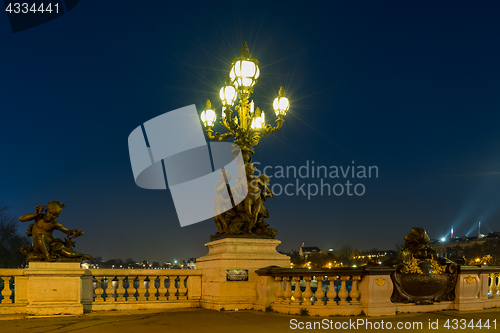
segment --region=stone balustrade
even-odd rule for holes
[[[304,311],[311,315],[329,316],[334,315],[389,315],[399,313],[436,311],[445,309],[466,310],[480,310],[500,306],[500,267],[460,266],[455,293],[455,300],[424,305],[390,302],[394,287],[391,278],[392,269],[376,266],[367,266],[356,268],[308,269],[292,269],[273,266],[255,270],[256,279],[252,283],[229,282],[224,287],[232,287],[240,295],[248,294],[248,302],[255,310],[270,310],[282,313],[299,314]],[[105,269],[84,270],[76,263],[33,263],[33,267],[25,269],[0,269],[0,314],[25,313],[35,315],[67,313],[78,314],[84,311],[159,309],[198,307],[203,305],[202,282],[203,270]],[[256,297],[247,288],[252,289]]]
[[[189,270],[169,269],[165,270],[145,269],[90,269],[94,278],[93,285],[93,297],[92,310],[149,309],[166,308],[179,307],[198,307],[201,296],[201,278],[202,272],[198,270]]]
[[[275,311],[282,313],[300,314],[300,311],[306,311],[311,315],[358,315],[366,313],[366,305],[370,291],[363,285],[369,283],[370,277],[375,277],[384,282],[375,287],[384,291],[376,297],[371,297],[371,301],[375,300],[390,305],[390,296],[392,292],[392,282],[390,282],[390,275],[393,269],[368,267],[360,268],[352,268],[302,269],[272,267],[261,269],[256,272],[260,277],[258,285],[259,297],[256,308],[263,310],[271,308]]]
[[[256,271],[260,278],[257,286],[258,292],[258,299],[255,308],[260,310],[275,311],[282,313],[299,314],[304,311],[311,315],[329,316],[336,315],[356,315],[365,314],[369,316],[386,315],[393,315],[397,313],[422,312],[435,311],[448,309],[465,310],[479,310],[500,306],[500,288],[499,283],[500,267],[484,267],[460,266],[458,280],[455,292],[456,296],[454,301],[440,302],[424,305],[418,305],[414,303],[392,303],[391,298],[393,292],[392,269],[378,266],[365,266],[357,268],[299,269],[272,267],[263,268]]]
[[[500,267],[484,266],[480,267],[472,266],[461,266],[459,272],[459,278],[457,282],[456,294],[459,301],[456,300],[456,309],[475,310],[479,310],[488,308],[499,307],[500,305],[499,285]]]
[[[170,269],[166,270],[144,269],[94,269],[90,270],[80,269],[65,270],[61,268],[44,270],[39,268],[33,269],[0,269],[0,314],[22,313],[35,314],[45,314],[40,312],[40,308],[49,308],[59,302],[68,304],[67,299],[71,302],[84,304],[67,314],[76,314],[85,311],[150,309],[158,309],[200,307],[202,271],[194,270]],[[57,283],[49,288],[44,288],[44,279],[48,279]],[[37,307],[36,311],[30,309],[34,303]],[[70,273],[72,281],[66,281]],[[55,314],[62,310],[56,308]]]
[[[27,299],[27,285],[23,276],[25,271],[22,269],[0,269],[0,314],[6,314],[25,313],[28,302]]]
[[[489,298],[495,299],[493,298],[500,298],[500,269],[499,269],[489,273],[489,294],[488,292]]]

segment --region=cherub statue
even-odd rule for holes
[[[256,177],[251,181],[250,188],[252,188],[252,195],[251,200],[249,200],[249,208],[251,218],[250,223],[248,227],[248,232],[251,233],[252,229],[256,224],[260,214],[263,207],[263,203],[266,199],[268,197],[272,199],[274,194],[271,189],[267,186],[270,180],[268,176],[262,173],[259,177]]]
[[[22,222],[35,221],[28,228],[27,236],[32,236],[33,245],[20,248],[20,251],[27,256],[26,261],[72,261],[93,260],[92,256],[80,253],[72,249],[74,242],[70,239],[83,235],[83,231],[79,230],[74,230],[68,229],[56,220],[62,211],[62,207],[67,207],[59,201],[54,200],[46,206],[40,205],[36,207],[36,213],[22,215],[18,220]],[[53,230],[58,230],[68,235],[67,239],[64,241],[58,238],[53,239]]]

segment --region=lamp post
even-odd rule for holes
[[[290,104],[282,86],[273,103],[276,119],[276,126],[267,125],[264,111],[254,107],[254,102],[249,100],[260,73],[259,64],[257,60],[253,58],[245,42],[238,57],[232,59],[231,68],[219,93],[222,103],[222,109],[219,122],[227,131],[224,135],[218,132],[214,133],[212,129],[217,119],[217,113],[212,107],[210,100],[206,102],[205,108],[201,113],[201,120],[206,128],[205,132],[209,139],[216,141],[226,141],[230,138],[234,138],[234,143],[241,152],[245,166],[245,174],[237,174],[236,182],[243,181],[247,182],[248,193],[243,201],[237,205],[233,204],[231,209],[215,216],[215,221],[219,232],[211,238],[222,236],[242,236],[246,237],[250,235],[261,238],[275,238],[276,231],[266,227],[269,225],[263,221],[269,214],[262,204],[268,196],[272,198],[272,193],[267,186],[269,179],[265,174],[258,177],[253,175],[256,169],[251,162],[254,151],[253,147],[257,145],[261,137],[275,132],[281,128],[284,122],[284,118],[289,108]],[[228,203],[234,194],[235,189],[230,189]],[[223,211],[220,207],[216,207],[215,211]],[[223,176],[227,182],[228,173]],[[238,104],[234,105],[236,99],[240,100]],[[237,113],[234,117],[233,112]]]

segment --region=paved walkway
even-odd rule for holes
[[[246,310],[242,311],[216,311],[201,309],[184,309],[158,312],[154,311],[114,312],[94,312],[78,317],[65,316],[36,318],[26,318],[20,315],[0,315],[0,333],[21,332],[33,333],[37,332],[120,333],[153,333],[157,332],[168,333],[182,333],[195,332],[208,333],[217,332],[244,333],[249,332],[254,333],[304,331],[311,331],[315,322],[317,330],[326,330],[374,332],[397,330],[398,323],[408,328],[413,325],[419,325],[405,331],[428,332],[500,332],[500,309],[461,312],[455,311],[445,311],[415,314],[400,314],[396,316],[372,317],[320,317],[294,316]],[[480,321],[482,325],[489,319],[490,328],[476,326]],[[438,323],[439,327],[435,329],[429,328],[429,323]],[[450,329],[442,327],[449,319]],[[476,327],[472,328],[468,327],[472,322]],[[311,329],[306,330],[309,321]],[[496,318],[496,330],[493,322]],[[324,329],[317,329],[322,325]]]

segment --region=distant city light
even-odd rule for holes
[[[442,240],[441,241],[443,242],[447,239],[444,237],[440,239]]]

